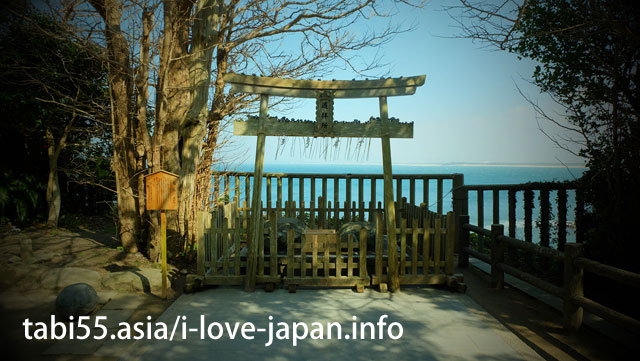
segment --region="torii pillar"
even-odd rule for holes
[[[393,197],[393,185],[390,140],[390,125],[388,117],[387,96],[379,96],[380,117],[382,124],[382,138],[381,136],[384,180],[384,187],[385,217],[387,229],[388,239],[387,245],[388,249],[388,276],[389,288],[391,292],[399,291],[400,287],[397,260],[397,247],[396,226],[395,205]]]
[[[268,114],[268,95],[261,94],[259,122],[258,125],[255,163],[254,170],[254,180],[252,196],[252,207],[251,220],[249,230],[245,284],[245,291],[253,291],[255,288],[257,264],[257,246],[259,242],[259,237],[264,237],[258,233],[262,212],[262,200],[261,196],[265,145],[265,124]]]

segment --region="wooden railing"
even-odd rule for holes
[[[393,177],[396,205],[400,218],[405,217],[409,219],[422,217],[410,215],[418,208],[443,214],[449,209],[459,215],[469,214],[469,202],[475,200],[477,207],[477,226],[483,227],[485,222],[486,200],[491,199],[490,210],[493,224],[501,223],[500,197],[506,195],[508,200],[506,214],[507,235],[516,237],[516,223],[523,222],[522,237],[525,241],[537,243],[543,246],[551,246],[552,236],[557,240],[557,249],[562,250],[566,242],[574,238],[568,237],[571,227],[575,229],[575,242],[581,243],[583,239],[582,216],[585,210],[581,195],[573,182],[532,183],[505,185],[465,185],[463,174],[397,174]],[[383,180],[382,174],[348,174],[264,173],[263,209],[267,215],[272,209],[285,216],[304,218],[311,228],[338,228],[341,222],[356,221],[374,221],[376,213],[383,209],[381,193]],[[214,184],[211,203],[217,205],[235,201],[244,208],[250,207],[253,172],[213,172]],[[574,222],[570,222],[568,203],[575,203],[575,213]],[[449,192],[453,195],[451,209],[444,201]],[[539,230],[539,239],[533,240],[534,228]],[[539,214],[534,220],[534,207],[539,210]],[[518,205],[518,199],[522,200],[522,205]],[[435,192],[435,200],[430,198]]]
[[[504,272],[531,284],[551,294],[563,298],[563,316],[565,328],[574,330],[581,327],[583,320],[583,309],[624,328],[640,335],[640,321],[596,302],[584,296],[583,288],[583,281],[584,271],[588,271],[616,282],[620,282],[636,288],[640,288],[640,274],[634,273],[606,265],[583,257],[584,251],[583,245],[579,243],[568,243],[564,245],[564,252],[541,246],[504,235],[504,226],[500,224],[493,224],[489,230],[469,223],[469,216],[459,216],[458,221],[461,226],[461,232],[457,235],[461,250],[458,260],[458,267],[468,267],[470,255],[491,265],[491,287],[502,288],[504,284]],[[536,254],[564,266],[563,281],[563,287],[558,286],[510,265],[505,262],[505,251],[508,246],[524,251],[530,254]],[[471,231],[481,237],[490,237],[490,255],[471,248],[469,240]]]
[[[529,183],[508,185],[465,185],[456,190],[462,194],[458,197],[465,199],[470,199],[468,192],[475,193],[477,205],[477,220],[475,225],[482,228],[485,222],[485,196],[488,191],[492,200],[490,210],[492,214],[492,224],[498,224],[503,223],[500,218],[500,196],[506,193],[508,198],[507,213],[507,234],[511,237],[516,237],[516,224],[518,219],[524,220],[523,241],[533,242],[533,228],[537,224],[540,236],[535,242],[544,247],[549,247],[554,227],[557,241],[557,249],[562,251],[567,242],[568,228],[575,227],[575,241],[581,243],[583,239],[583,227],[581,222],[584,211],[584,206],[580,192],[576,188],[576,184],[572,182],[559,183],[555,182],[546,182],[544,183]],[[568,202],[569,194],[575,198],[575,223],[568,223]],[[519,216],[517,216],[517,199],[521,192],[523,204]],[[536,194],[538,199],[537,205],[539,210],[539,216],[535,221],[533,216]],[[552,205],[551,196],[555,194],[555,217],[551,213]]]
[[[267,189],[263,192],[264,210],[267,215],[272,210],[290,217],[295,217],[308,212],[310,228],[327,228],[330,222],[332,228],[337,229],[340,219],[344,222],[353,221],[374,221],[376,212],[383,208],[383,197],[377,192],[383,188],[383,174],[350,174],[264,173],[263,183]],[[422,207],[440,214],[445,213],[444,197],[456,188],[464,185],[463,174],[395,174],[393,178],[395,191],[395,201],[399,204],[411,205],[415,207]],[[212,204],[226,203],[236,201],[244,207],[250,207],[252,186],[254,175],[249,172],[213,172],[214,182]],[[452,210],[458,214],[467,214],[460,208],[466,205],[466,200],[456,201],[454,195]],[[435,186],[435,199],[430,199],[430,190]],[[451,186],[445,189],[445,181]],[[406,190],[408,190],[408,197],[403,196]]]

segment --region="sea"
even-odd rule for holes
[[[472,185],[517,184],[531,182],[547,182],[573,180],[579,178],[587,169],[579,166],[494,164],[443,164],[439,165],[393,164],[392,168],[393,174],[449,174],[460,173],[464,175],[464,184]],[[327,174],[383,174],[382,164],[333,164],[321,163],[303,164],[281,163],[264,163],[264,173],[288,173]],[[567,205],[567,238],[569,242],[575,240],[573,225],[575,218],[575,193],[569,190]],[[516,192],[516,238],[524,238],[524,219],[523,192]],[[443,180],[443,212],[452,210],[452,180]],[[507,229],[508,219],[508,196],[506,190],[499,194],[500,221]],[[470,223],[478,224],[477,192],[470,190],[468,203]],[[487,228],[492,222],[492,195],[487,190],[484,194],[484,224]],[[431,180],[429,184],[429,209],[436,210],[437,188],[436,180]],[[535,242],[540,235],[535,222],[539,215],[538,192],[534,196],[533,218],[534,222],[533,237]],[[383,201],[383,184],[381,178],[376,184],[376,201]],[[415,200],[423,201],[423,189],[421,181],[417,181],[415,189]],[[364,202],[370,202],[370,183],[364,182],[363,188]],[[402,196],[410,199],[409,180],[404,180],[402,186]],[[552,217],[556,215],[556,193],[551,191],[550,197]],[[340,202],[344,201],[346,190],[346,183],[343,179],[339,184]],[[306,179],[304,201],[310,202],[310,179]],[[235,171],[253,172],[253,165],[241,165],[234,168]],[[299,204],[298,179],[293,179],[294,199]],[[353,200],[357,200],[358,182],[354,179],[351,186]],[[331,179],[327,183],[328,199],[333,201],[333,183]],[[287,199],[287,181],[286,177],[283,181],[283,200]],[[321,181],[316,179],[316,197],[321,195]],[[271,200],[275,200],[277,196],[275,186],[273,186]],[[266,202],[266,186],[263,181],[263,201]],[[557,228],[552,224],[552,232]],[[397,191],[394,184],[394,197]],[[232,182],[230,188],[235,189]],[[551,234],[552,241],[555,234]]]

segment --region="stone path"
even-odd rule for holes
[[[114,334],[118,331],[120,322],[126,322],[130,324],[141,321],[146,321],[146,316],[151,315],[152,319],[156,319],[159,312],[163,311],[162,301],[152,295],[142,294],[126,294],[114,292],[101,292],[100,296],[105,304],[100,310],[91,316],[88,325],[94,325],[96,316],[103,316],[108,317],[100,323],[107,328],[108,335]],[[130,346],[134,343],[134,340],[113,340],[108,337],[101,340],[96,340],[92,338],[85,340],[71,340],[66,338],[55,342],[41,354],[44,356],[53,355],[80,355],[118,358]],[[101,329],[92,328],[91,333],[92,337],[102,333]]]
[[[101,308],[95,316],[107,316],[109,332],[117,330],[118,323],[124,321],[131,322],[146,320],[147,315],[157,318],[171,302],[160,299],[162,281],[160,268],[139,254],[127,253],[88,237],[97,235],[90,232],[84,235],[60,229],[32,228],[24,231],[14,231],[0,234],[0,321],[0,347],[5,355],[15,356],[7,359],[36,360],[115,360],[131,342],[107,339],[103,340],[50,340],[28,340],[24,332],[23,321],[50,323],[51,315],[55,314],[55,300],[60,290],[69,285],[82,282],[91,285],[101,298]],[[183,277],[179,270],[170,267],[169,287],[173,278],[179,280]],[[169,294],[172,298],[175,292],[170,289]],[[90,319],[89,324],[94,325],[94,321]]]
[[[112,290],[124,292],[148,292],[159,293],[161,286],[161,270],[146,260],[140,260],[141,255],[133,255],[108,248],[94,241],[69,232],[56,231],[61,235],[44,237],[40,233],[28,232],[13,234],[0,238],[0,265],[3,271],[0,275],[0,289],[15,288],[24,290],[33,289],[48,289],[59,290],[71,284],[82,282],[89,284],[97,290]],[[27,252],[22,252],[21,245],[25,240],[33,247]],[[120,265],[127,258],[126,266]]]
[[[268,347],[264,346],[268,339],[268,333],[257,333],[254,340],[230,339],[226,336],[218,340],[201,340],[198,333],[188,332],[184,341],[180,325],[173,341],[144,340],[135,342],[121,358],[126,361],[187,359],[192,360],[244,360],[322,360],[343,358],[353,360],[389,359],[396,360],[540,360],[538,355],[465,295],[431,288],[421,289],[407,289],[395,294],[383,293],[367,289],[362,295],[346,289],[299,290],[294,295],[280,289],[272,293],[260,291],[249,293],[234,288],[220,288],[181,296],[157,320],[168,323],[170,329],[178,316],[186,316],[187,329],[198,327],[201,315],[205,316],[206,324],[213,322],[253,322],[257,328],[268,328],[269,315],[273,316],[274,328],[277,329],[277,322],[306,322],[309,326],[313,322],[340,322],[344,333],[351,333],[352,316],[357,316],[358,321],[377,322],[382,314],[388,315],[387,323],[398,322],[403,325],[403,337],[397,340],[386,338],[379,340],[336,340],[302,340],[294,347],[291,340],[276,340]]]

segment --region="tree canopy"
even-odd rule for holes
[[[533,81],[541,91],[550,94],[566,111],[562,116],[551,114],[532,103],[542,117],[572,135],[562,138],[550,135],[555,144],[569,150],[568,141],[580,145],[579,154],[587,159],[588,170],[581,180],[589,217],[585,223],[591,227],[587,235],[588,251],[595,257],[609,263],[617,264],[629,269],[639,269],[633,256],[640,248],[631,226],[639,215],[637,204],[640,199],[640,126],[638,122],[640,103],[638,65],[640,58],[640,12],[632,1],[608,0],[533,0],[511,1],[489,4],[460,0],[461,19],[460,24],[464,36],[476,39],[538,62],[533,72]]]
[[[4,173],[2,191],[11,189],[12,196],[4,200],[7,218],[19,223],[34,215],[33,211],[43,205],[38,203],[46,198],[53,226],[57,225],[63,192],[67,203],[76,212],[95,211],[97,205],[88,202],[114,198],[110,194],[87,185],[101,183],[108,188],[111,177],[108,165],[103,162],[104,156],[108,154],[109,145],[103,141],[110,128],[104,119],[106,107],[106,72],[101,63],[93,57],[84,44],[78,44],[58,26],[55,20],[29,7],[19,16],[5,17],[0,36],[0,80],[4,86],[0,92],[1,111],[5,120],[1,125],[2,153],[11,155],[2,157]],[[62,173],[62,177],[65,187],[60,187],[58,173]]]

